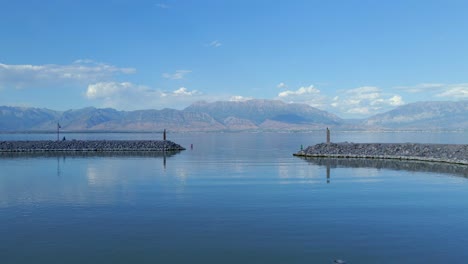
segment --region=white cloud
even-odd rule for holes
[[[182,87],[173,91],[163,91],[152,89],[146,86],[142,86],[127,82],[117,83],[119,82],[99,82],[88,86],[87,90],[85,95],[87,99],[96,101],[100,103],[102,107],[109,107],[126,110],[151,109],[159,109],[167,107],[172,108],[182,108],[187,106],[191,103],[200,99],[201,93],[195,90],[191,91],[184,87]]]
[[[229,101],[235,102],[239,102],[248,101],[254,99],[251,97],[246,97],[238,95],[234,96],[231,96],[229,99]]]
[[[287,85],[284,83],[282,82],[278,84],[277,87],[278,88],[280,89],[287,88]]]
[[[176,70],[176,72],[172,74],[167,73],[163,73],[163,75],[162,76],[167,79],[175,80],[182,79],[189,73],[191,73],[191,71],[189,70]]]
[[[97,63],[90,60],[78,60],[71,64],[67,65],[46,64],[44,65],[10,65],[0,63],[0,87],[25,88],[36,87],[55,86],[59,85],[68,86],[72,84],[86,84],[99,81],[107,80],[116,75],[123,74],[130,74],[135,72],[135,69],[131,68],[120,68],[112,65],[101,63]]]
[[[468,99],[468,83],[462,83],[464,84],[459,84],[447,85],[444,90],[435,95],[438,97],[448,98],[450,99],[459,100]]]
[[[216,48],[220,47],[222,44],[222,43],[217,40],[215,40],[211,42],[208,46]]]
[[[394,95],[394,96],[387,100],[390,105],[393,106],[400,106],[405,104],[405,102],[404,102],[402,97],[399,95]]]
[[[316,95],[320,93],[320,91],[311,85],[307,87],[301,87],[297,90],[295,91],[289,90],[282,92],[281,92],[277,95],[280,97],[285,97],[283,98],[289,97],[307,95],[313,94],[311,95]]]
[[[389,110],[394,107],[399,106],[404,104],[403,98],[399,95],[393,94],[384,94],[381,89],[377,87],[365,86],[366,87],[361,87],[344,91],[341,95],[334,97],[330,105],[340,112],[346,115],[356,117],[361,117],[364,115],[370,115]]]
[[[86,93],[86,97],[89,99],[101,99],[110,98],[116,95],[136,88],[132,83],[126,82],[121,83],[113,82],[102,82],[98,83],[92,84],[89,85]]]
[[[411,86],[402,86],[394,87],[399,90],[403,90],[410,93],[419,93],[423,92],[425,93],[441,89],[446,85],[439,83],[423,83],[419,84]]]
[[[463,100],[468,98],[468,83],[453,84],[433,83],[423,83],[412,86],[401,86],[396,88],[407,92],[416,94],[417,93],[424,93],[424,97],[435,98],[440,98],[452,100]]]
[[[178,89],[174,91],[173,90],[173,95],[176,96],[190,96],[198,94],[198,91],[194,90],[192,91],[188,91],[187,88],[183,87],[182,87]]]
[[[91,63],[89,64],[95,63],[95,61],[91,59],[78,59],[76,60],[72,63],[77,64],[84,64]]]
[[[301,87],[297,90],[287,90],[279,93],[277,99],[285,101],[289,103],[302,103],[310,105],[319,108],[323,106],[325,102],[326,98],[325,96],[321,95],[320,90],[316,88],[312,85],[306,87]]]

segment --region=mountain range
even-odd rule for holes
[[[54,131],[59,123],[63,131],[161,131],[165,129],[176,131],[301,131],[324,129],[326,127],[343,130],[468,130],[468,101],[448,102],[422,102],[405,105],[385,113],[379,114],[363,120],[347,120],[305,104],[290,104],[276,100],[249,100],[240,102],[226,101],[210,102],[197,102],[182,110],[169,109],[155,110],[120,111],[109,108],[98,108],[90,107],[76,110],[58,111],[40,108],[33,108],[0,106],[0,131],[4,132],[19,131]]]
[[[367,119],[363,123],[363,125],[369,127],[379,127],[389,129],[393,129],[418,130],[422,129],[429,130],[468,130],[468,101],[434,101],[432,102],[420,102],[404,105],[385,113],[375,115]]]

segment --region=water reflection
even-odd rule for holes
[[[164,169],[166,169],[167,162],[166,158],[173,156],[181,152],[179,151],[166,151],[162,152],[142,151],[137,151],[127,152],[123,151],[95,152],[86,152],[66,151],[62,152],[0,152],[0,159],[10,159],[19,158],[23,159],[28,158],[50,158],[57,157],[57,176],[61,176],[60,158],[64,164],[67,157],[72,158],[79,158],[102,157],[108,157],[112,158],[117,157],[149,157],[162,158],[163,164]]]
[[[76,157],[80,158],[91,157],[161,157],[161,158],[174,156],[182,151],[167,151],[163,152],[149,151],[104,151],[95,152],[65,151],[61,151],[59,152],[0,152],[0,159],[5,158],[27,158],[50,157],[60,157],[64,158],[69,157]]]
[[[72,204],[110,204],[122,201],[130,201],[135,199],[128,190],[135,186],[155,186],[162,189],[166,182],[175,182],[179,183],[179,179],[166,179],[165,175],[172,175],[172,171],[177,169],[177,166],[169,166],[171,157],[175,156],[179,152],[129,152],[69,153],[61,152],[59,153],[0,153],[0,162],[2,169],[0,176],[0,208],[18,204],[61,204],[65,203]]]
[[[342,167],[349,168],[372,168],[380,170],[380,169],[401,170],[415,172],[421,172],[438,173],[451,174],[466,177],[468,177],[468,166],[455,164],[431,162],[409,161],[402,161],[378,159],[347,159],[325,158],[301,158],[315,165],[322,166],[326,166],[326,171],[327,183],[330,183],[330,169]]]
[[[61,177],[61,167],[60,163],[61,163],[60,161],[61,157],[58,157],[57,155],[57,176],[60,177]],[[65,163],[66,158],[64,155],[62,158],[63,159],[62,163]]]

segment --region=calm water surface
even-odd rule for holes
[[[186,147],[186,151],[167,155],[151,154],[50,155],[46,156],[4,155],[0,157],[0,263],[310,263],[331,263],[335,259],[342,259],[350,263],[463,263],[468,261],[468,167],[422,163],[359,160],[303,159],[292,156],[300,147],[322,142],[324,135],[320,133],[289,134],[271,133],[227,133],[223,134],[168,134],[170,139]],[[468,144],[468,133],[343,133],[332,134],[334,141],[365,142],[416,142]],[[161,134],[64,134],[69,139],[159,139]],[[0,134],[0,140],[55,139],[54,134]]]

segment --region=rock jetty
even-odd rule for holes
[[[406,143],[352,143],[345,142],[343,143],[323,143],[308,147],[294,154],[295,156],[310,157],[350,158],[392,159],[405,160],[412,160],[438,162],[442,162],[468,165],[468,145],[444,144],[428,144]]]
[[[155,151],[159,152],[164,151],[178,151],[186,149],[172,141],[164,140],[65,140],[63,141],[0,141],[0,153],[25,152],[111,152],[115,151],[120,152],[134,152]]]

